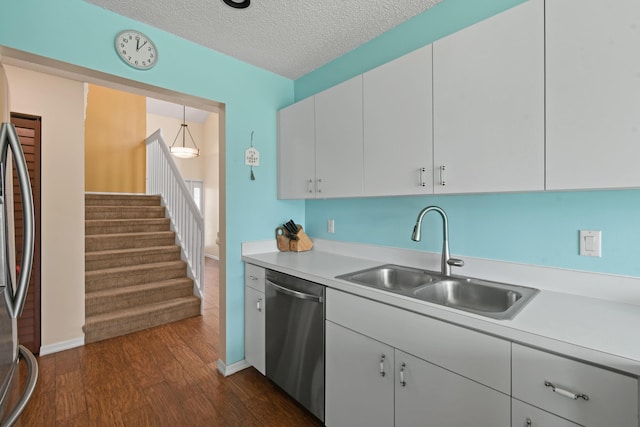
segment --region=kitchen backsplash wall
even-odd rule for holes
[[[553,192],[502,194],[459,195],[319,200],[306,201],[306,230],[311,237],[380,245],[435,252],[440,252],[442,245],[442,223],[439,216],[430,213],[423,219],[422,242],[414,242],[409,239],[418,214],[424,206],[437,205],[444,209],[449,216],[450,247],[452,256],[463,258],[467,256],[553,267],[640,277],[639,249],[640,239],[640,223],[637,216],[640,211],[640,190],[617,190],[611,191]],[[579,256],[579,231],[581,230],[602,230],[602,258]],[[327,233],[327,219],[335,220],[335,234]]]

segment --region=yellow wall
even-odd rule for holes
[[[82,345],[84,335],[81,329],[84,323],[84,133],[84,83],[52,76],[11,66],[5,65],[9,89],[9,111],[42,116],[41,151],[41,254],[41,326],[42,350],[46,351],[46,347]],[[50,348],[47,352],[56,351]]]
[[[145,193],[146,189],[146,149],[145,145],[146,131],[146,97],[94,85],[89,85],[88,89],[85,128],[85,191],[93,192]]]

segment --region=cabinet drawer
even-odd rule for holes
[[[550,413],[537,408],[515,399],[512,399],[512,427],[581,427],[579,425]]]
[[[245,285],[263,293],[265,292],[265,269],[251,264],[245,264]]]
[[[511,391],[510,373],[511,361],[510,342],[402,309],[331,289],[327,289],[326,319],[399,349],[468,378],[507,394]]]
[[[536,406],[585,426],[599,426],[638,427],[638,382],[636,378],[620,374],[587,364],[513,343],[512,355],[513,381],[513,397]],[[573,399],[573,394],[585,396]]]

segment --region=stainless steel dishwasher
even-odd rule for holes
[[[324,422],[325,354],[324,355],[325,286],[271,270],[267,270],[265,287],[266,301],[266,376],[317,417]]]

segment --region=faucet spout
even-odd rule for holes
[[[416,224],[415,224],[411,238],[414,241],[421,241],[421,226],[423,218],[428,212],[435,211],[441,216],[443,225],[443,243],[441,263],[441,273],[446,276],[451,276],[451,265],[458,266],[463,266],[464,264],[463,260],[450,258],[449,245],[448,241],[449,237],[448,226],[448,218],[444,210],[437,206],[429,206],[422,209],[417,218]]]

